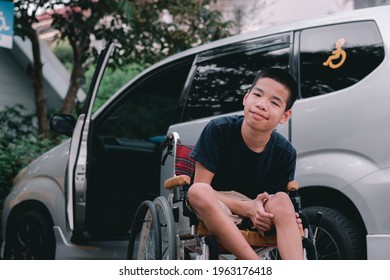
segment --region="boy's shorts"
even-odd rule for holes
[[[268,237],[276,235],[275,234],[275,230],[274,228],[269,231],[265,232],[256,229],[250,221],[248,221],[248,218],[235,214],[233,214],[226,204],[219,200],[218,201],[220,206],[224,213],[241,229],[245,229],[255,231],[257,231],[264,236]],[[248,200],[252,200],[251,199],[244,195],[238,192],[234,191],[219,191],[219,193],[221,193],[232,198],[244,201]],[[196,211],[192,208],[188,199],[186,201],[186,205],[189,210],[195,214],[200,221],[201,219]]]

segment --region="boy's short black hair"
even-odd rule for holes
[[[256,76],[251,86],[250,91],[252,90],[252,89],[256,84],[259,79],[265,78],[269,78],[274,80],[278,82],[286,87],[290,94],[288,100],[287,98],[286,110],[285,108],[286,111],[292,108],[293,105],[298,97],[298,86],[296,81],[292,75],[288,72],[280,68],[268,68],[260,71]]]

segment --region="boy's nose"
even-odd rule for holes
[[[256,104],[257,107],[262,110],[266,110],[265,102],[264,102],[263,98],[260,98]]]

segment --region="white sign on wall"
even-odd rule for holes
[[[13,41],[14,15],[14,6],[13,2],[8,2],[0,1],[0,47],[11,48],[12,48]]]

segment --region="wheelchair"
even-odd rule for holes
[[[158,196],[152,201],[147,199],[141,203],[136,213],[130,230],[127,259],[138,260],[201,260],[236,259],[231,253],[225,250],[207,230],[206,226],[186,207],[187,192],[191,183],[191,176],[194,171],[195,163],[189,155],[194,146],[182,144],[178,133],[172,131],[160,145],[163,152],[161,165],[166,165],[168,160],[172,166],[172,176],[164,181],[164,187],[167,191],[167,196]],[[300,198],[298,194],[298,183],[294,181],[288,184],[287,190],[296,210],[302,219],[303,230],[301,234],[305,260],[317,260],[317,254],[315,246],[315,235],[312,231],[308,218],[300,210]],[[268,237],[244,227],[241,232],[249,244],[262,259],[280,259],[277,248],[277,244],[275,235]],[[322,214],[318,213],[319,221]]]

